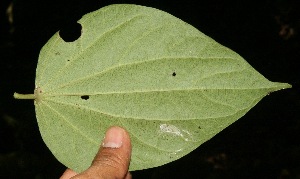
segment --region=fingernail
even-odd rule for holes
[[[117,127],[112,127],[108,129],[103,140],[102,146],[104,147],[111,148],[120,148],[122,145],[123,136],[123,132],[121,128]]]

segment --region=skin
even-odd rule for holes
[[[131,152],[131,146],[130,137],[127,131],[120,127],[115,126],[108,129],[106,133],[105,137],[101,146],[90,167],[86,170],[78,174],[71,169],[67,169],[60,178],[61,179],[104,179],[132,179],[131,175],[128,170],[130,162]]]

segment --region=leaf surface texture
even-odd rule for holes
[[[111,5],[85,15],[78,21],[82,26],[82,33],[79,39],[73,42],[66,42],[56,33],[41,50],[36,75],[36,85],[42,91],[39,100],[35,103],[38,122],[43,139],[57,159],[73,170],[80,172],[88,168],[98,150],[106,129],[114,125],[122,126],[130,133],[133,149],[130,170],[137,170],[159,166],[177,159],[187,154],[212,137],[245,114],[260,100],[270,92],[289,87],[288,84],[270,82],[255,70],[238,54],[216,42],[190,25],[167,13],[153,8],[134,5]]]

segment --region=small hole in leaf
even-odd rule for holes
[[[90,99],[89,98],[89,96],[88,95],[85,95],[81,96],[81,99],[86,100]]]
[[[72,42],[78,39],[81,35],[81,31],[82,27],[81,24],[80,24],[76,22],[77,23],[68,23],[64,25],[64,26],[59,32],[60,37],[66,42]]]
[[[173,72],[172,75],[174,78],[176,76],[176,72]]]

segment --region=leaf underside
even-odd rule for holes
[[[133,149],[130,170],[139,170],[159,166],[177,159],[187,154],[212,137],[245,114],[260,100],[270,92],[289,87],[288,84],[270,82],[255,70],[238,54],[219,44],[193,27],[168,13],[152,8],[134,5],[111,5],[86,15],[78,21],[82,26],[82,33],[79,39],[73,42],[64,42],[57,32],[45,45],[40,53],[36,74],[36,85],[41,91],[41,95],[35,104],[38,123],[43,139],[57,159],[68,167],[78,172],[85,170],[89,165],[97,152],[106,129],[111,126],[116,125],[124,127],[130,133]]]

